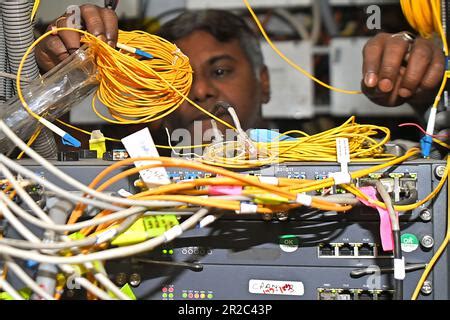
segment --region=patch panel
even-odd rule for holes
[[[354,289],[338,289],[322,288],[318,288],[317,291],[318,294],[317,297],[318,300],[393,300],[393,290],[376,290]]]

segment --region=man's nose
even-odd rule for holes
[[[208,78],[203,76],[194,76],[190,97],[194,102],[199,103],[203,103],[213,98],[217,97],[218,93],[218,90]]]

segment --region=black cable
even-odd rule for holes
[[[398,260],[397,259],[401,260],[403,259],[402,255],[400,230],[393,230],[394,248],[394,260]],[[403,300],[403,280],[398,279],[394,279],[394,300]]]

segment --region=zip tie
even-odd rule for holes
[[[275,177],[261,176],[260,175],[259,180],[260,182],[265,184],[277,186],[279,185],[279,179]]]
[[[302,205],[310,207],[312,204],[313,197],[312,196],[301,193],[299,194],[297,194],[296,203],[302,204]]]
[[[252,204],[248,203],[242,203],[241,202],[239,211],[236,211],[237,214],[250,214],[257,213],[257,205]]]
[[[406,276],[405,265],[405,261],[403,256],[402,259],[394,259],[394,278],[398,280],[404,280]]]
[[[183,230],[181,226],[179,225],[177,225],[175,226],[164,233],[164,236],[166,240],[165,242],[169,242],[181,235],[183,232]]]
[[[351,182],[352,178],[350,173],[346,172],[337,172],[333,173],[330,173],[329,176],[330,177],[334,179],[335,185],[346,184],[352,183]]]

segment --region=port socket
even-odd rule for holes
[[[319,257],[334,257],[335,255],[335,246],[334,246],[330,244],[325,244],[323,243],[319,245],[318,252]]]
[[[347,244],[343,244],[339,246],[338,245],[337,251],[338,249],[338,256],[345,257],[351,257],[355,255],[355,249],[353,245]]]
[[[373,257],[375,256],[375,252],[374,245],[369,243],[363,243],[358,246],[358,256],[363,257]]]

